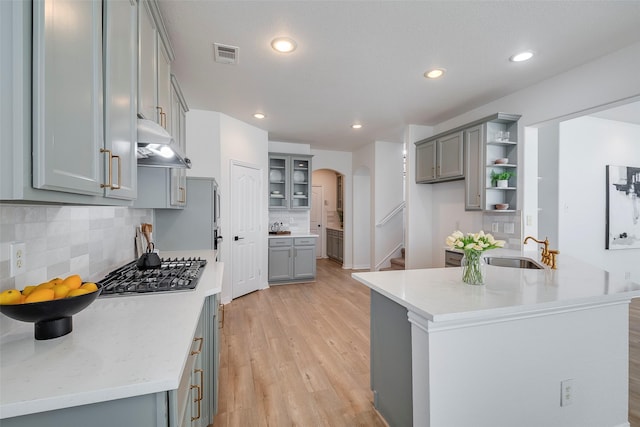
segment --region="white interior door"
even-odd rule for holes
[[[259,169],[237,164],[232,164],[231,179],[232,183],[231,200],[232,262],[232,298],[236,298],[259,289],[260,283],[260,270],[261,258],[259,241],[261,233],[260,212],[262,185],[261,173]]]
[[[325,231],[323,222],[324,200],[324,190],[322,186],[312,186],[312,201],[310,219],[310,232],[313,233],[318,234],[318,238],[316,240],[316,257],[320,258],[324,257],[324,237]]]

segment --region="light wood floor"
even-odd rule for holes
[[[225,325],[221,335],[221,360],[219,384],[219,408],[213,427],[296,426],[362,426],[373,427],[385,425],[373,408],[369,380],[369,289],[350,278],[351,271],[342,269],[332,261],[321,259],[318,263],[318,275],[316,283],[277,286],[242,297],[225,306]],[[636,299],[630,309],[630,379],[629,420],[632,427],[640,427],[640,299]]]

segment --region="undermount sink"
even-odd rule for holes
[[[490,265],[500,267],[505,267],[527,269],[544,269],[545,267],[541,264],[528,258],[518,257],[493,257],[489,256],[484,258],[487,265]]]

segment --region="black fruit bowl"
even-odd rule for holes
[[[72,331],[72,316],[90,305],[98,296],[102,289],[98,284],[98,290],[87,294],[68,298],[32,303],[28,303],[8,305],[0,305],[0,312],[9,317],[16,320],[26,322],[34,322],[34,334],[36,340],[45,340],[59,337],[67,334]]]

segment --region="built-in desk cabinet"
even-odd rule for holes
[[[268,280],[270,284],[279,284],[311,281],[315,280],[316,274],[316,237],[292,237],[290,238],[269,238]]]
[[[327,257],[334,260],[339,262],[343,262],[343,231],[338,229],[326,228],[326,242]]]

